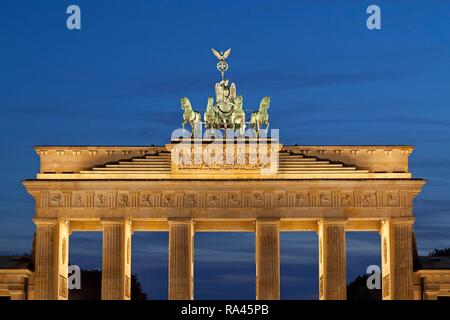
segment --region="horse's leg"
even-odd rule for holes
[[[202,125],[201,118],[199,115],[197,118],[197,136],[201,138],[202,132]]]
[[[256,134],[255,125],[255,120],[253,114],[252,114],[250,118],[250,123],[249,123],[251,131],[252,131],[252,134]]]

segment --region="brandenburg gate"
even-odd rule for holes
[[[252,113],[250,121],[246,122],[242,96],[236,96],[236,86],[224,78],[229,50],[224,53],[215,51],[223,80],[216,84],[216,100],[209,98],[203,121],[186,97],[182,99],[183,125],[190,124],[192,128],[190,135],[173,134],[170,143],[163,146],[40,146],[35,149],[40,158],[40,171],[34,179],[24,181],[25,188],[35,200],[36,249],[35,272],[35,299],[68,299],[68,280],[69,240],[72,232],[102,231],[103,235],[102,266],[102,299],[131,299],[131,249],[133,232],[160,231],[169,232],[169,248],[168,283],[169,299],[194,299],[194,237],[197,232],[254,232],[256,237],[255,253],[256,299],[280,299],[280,232],[315,231],[318,239],[319,299],[346,299],[346,231],[376,231],[380,236],[383,299],[413,299],[413,199],[422,189],[425,180],[414,179],[408,167],[408,159],[413,150],[411,146],[283,146],[277,138],[264,136],[262,125],[269,125],[267,110],[271,100],[263,97],[258,111]],[[216,137],[230,128],[237,136]],[[198,131],[203,124],[211,133],[201,136]],[[246,123],[250,125],[254,137],[245,134]]]

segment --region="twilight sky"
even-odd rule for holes
[[[409,163],[414,176],[427,179],[428,183],[415,202],[416,234],[422,255],[435,247],[450,247],[450,42],[450,2],[432,0],[362,1],[234,1],[177,1],[113,0],[35,1],[0,1],[0,159],[3,164],[0,182],[0,254],[29,253],[33,231],[33,202],[21,185],[22,179],[33,178],[38,169],[38,159],[32,147],[36,145],[145,145],[167,143],[171,132],[181,123],[180,96],[189,96],[195,108],[204,111],[208,95],[213,95],[213,85],[219,78],[210,48],[223,49],[232,47],[228,77],[236,83],[238,93],[244,96],[245,109],[255,109],[263,95],[271,96],[271,127],[280,129],[280,141],[285,144],[398,144],[416,146]],[[196,298],[255,298],[254,234],[234,233],[196,234],[195,255]],[[314,233],[283,233],[281,237],[281,298],[317,298],[317,239]],[[150,297],[164,299],[167,295],[167,234],[136,233],[133,239],[133,272],[137,273]],[[379,241],[377,233],[349,233],[347,237],[348,281],[364,272],[369,264],[379,264]],[[86,268],[101,268],[101,234],[73,233],[71,240],[71,262]],[[82,14],[82,30],[70,32],[66,27],[66,7],[71,4],[80,5]],[[382,15],[382,30],[369,31],[366,27],[366,8],[371,4],[380,5]]]

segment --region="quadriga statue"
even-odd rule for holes
[[[217,65],[217,70],[222,74],[222,79],[215,84],[215,102],[213,97],[209,97],[203,119],[204,121],[206,130],[224,130],[226,135],[227,129],[232,129],[236,133],[242,136],[245,134],[246,121],[246,117],[243,106],[243,97],[237,94],[236,85],[224,77],[224,73],[227,71],[228,67],[226,60],[229,57],[231,48],[223,52],[212,49],[212,51],[219,61]],[[199,112],[194,111],[188,98],[185,97],[181,99],[181,106],[184,111],[182,125],[184,129],[186,123],[190,123],[194,137],[201,133],[201,116]],[[269,127],[269,118],[267,110],[270,104],[270,99],[267,95],[261,101],[258,111],[251,113],[250,126],[258,137],[262,125],[266,125],[267,130]]]

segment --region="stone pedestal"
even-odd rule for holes
[[[192,219],[169,219],[169,275],[168,298],[171,300],[189,300],[193,299],[194,295],[193,270],[193,265],[194,231]]]
[[[34,222],[36,226],[36,243],[35,276],[35,300],[68,300],[68,283],[67,279],[68,275],[69,229],[69,223],[55,219],[34,218]]]
[[[256,299],[263,300],[275,300],[280,299],[280,258],[279,219],[257,219],[256,226]]]
[[[321,300],[346,300],[346,251],[345,228],[346,220],[336,219],[324,219],[319,222],[319,234],[318,238],[319,242],[319,296]]]
[[[413,272],[413,265],[412,230],[414,219],[410,218],[398,218],[396,219],[387,219],[382,221],[380,228],[381,247],[382,257],[382,297],[386,300],[412,300],[414,297],[413,282],[412,276]]]
[[[127,220],[112,220],[102,220],[103,230],[102,278],[102,288],[101,292],[102,300],[127,300],[131,299],[131,225],[131,221]]]

